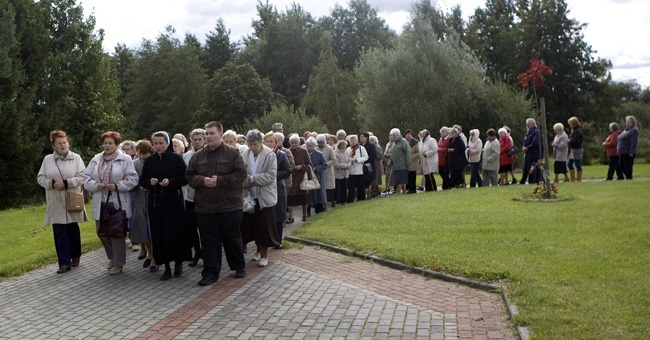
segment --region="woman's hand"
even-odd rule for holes
[[[295,168],[297,170],[302,170],[303,169],[303,165],[296,165]]]
[[[105,188],[109,190],[110,191],[116,191],[117,189],[117,188],[116,184],[112,183],[110,184],[108,184]]]
[[[166,178],[164,179],[160,182],[160,183],[161,186],[166,187],[170,185],[168,184],[170,184],[168,179]]]
[[[96,187],[97,191],[101,191],[105,189],[104,185],[100,184],[96,184],[98,185]]]
[[[157,185],[159,181],[158,180],[157,178],[151,178],[150,180],[150,184],[153,186]]]
[[[55,181],[53,185],[53,188],[57,190],[63,190],[65,189],[65,185],[63,181]]]

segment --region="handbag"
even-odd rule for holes
[[[320,189],[321,186],[319,181],[314,172],[312,167],[311,166],[309,167],[311,174],[311,179],[309,179],[309,172],[305,173],[305,174],[300,184],[300,189],[306,191],[315,190]]]
[[[65,200],[66,198],[65,207],[66,211],[71,212],[78,212],[83,210],[85,202],[83,193],[81,193],[75,190],[76,191],[66,191],[66,195]],[[62,180],[64,180],[64,178],[56,160],[55,159],[55,164],[61,176]]]
[[[251,196],[249,187],[247,188],[244,195],[243,200],[243,212],[248,213],[254,213],[255,211],[255,207],[256,203],[253,197]]]
[[[125,210],[122,210],[122,206],[119,193],[117,194],[119,206],[116,208],[114,203],[109,201],[112,192],[109,191],[106,201],[101,203],[99,227],[97,233],[98,237],[125,238],[128,228],[128,221]]]
[[[513,146],[507,151],[507,155],[510,156],[511,156],[521,151],[520,150],[517,146]]]

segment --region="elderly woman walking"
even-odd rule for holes
[[[619,164],[620,162],[620,155],[617,150],[618,142],[618,137],[621,133],[618,124],[612,121],[609,125],[610,134],[602,144],[606,150],[606,154],[609,160],[609,166],[606,178],[605,180],[612,180],[615,172],[617,176],[617,180],[623,180],[624,176]]]
[[[420,140],[419,151],[421,171],[425,181],[425,191],[437,191],[437,185],[435,180],[434,173],[438,172],[439,167],[438,154],[438,148],[437,141],[430,134],[429,130],[423,129],[419,134]]]
[[[131,201],[129,191],[137,186],[138,180],[138,175],[134,167],[132,158],[117,148],[121,140],[121,136],[118,132],[108,131],[101,135],[102,142],[104,151],[94,156],[84,173],[85,177],[84,186],[89,192],[93,194],[92,215],[96,222],[96,227],[99,231],[101,208],[102,202],[112,203],[116,208],[125,210],[127,219],[132,216]],[[122,268],[126,261],[126,252],[125,237],[99,237],[109,260],[107,267],[110,271],[110,275],[116,275],[122,273]]]
[[[327,163],[327,168],[324,172],[324,180],[323,184],[325,188],[327,197],[327,201],[331,202],[331,207],[335,207],[335,200],[334,196],[335,186],[334,166],[335,160],[335,155],[334,151],[332,147],[326,143],[327,137],[323,134],[319,134],[316,138],[317,145],[316,150],[322,153]]]
[[[318,213],[325,211],[325,206],[327,202],[327,198],[325,182],[325,173],[328,169],[328,163],[322,153],[316,149],[317,143],[316,139],[310,136],[305,143],[308,153],[309,153],[314,172],[320,184],[320,188],[318,189],[309,191],[308,194],[309,204],[315,208],[315,212]]]
[[[626,179],[632,179],[633,175],[633,170],[634,160],[637,153],[637,148],[639,136],[639,132],[637,128],[637,119],[633,116],[626,116],[626,129],[618,136],[617,141],[618,142],[617,149],[620,156],[620,167]]]
[[[252,130],[247,133],[246,142],[248,148],[242,155],[247,171],[247,180],[242,184],[244,188],[255,201],[254,211],[244,213],[241,224],[242,238],[244,244],[254,241],[258,249],[252,259],[259,262],[259,267],[265,267],[268,263],[268,247],[274,247],[280,243],[277,236],[275,213],[275,206],[277,202],[277,159],[274,151],[263,145],[263,134],[257,130]]]
[[[564,125],[560,123],[556,123],[553,127],[554,131],[556,135],[552,143],[554,160],[554,171],[555,177],[554,182],[558,184],[559,178],[559,174],[564,174],[564,182],[568,182],[567,173],[567,169],[566,165],[568,150],[569,143],[569,139],[564,129]]]
[[[56,272],[60,274],[70,271],[72,267],[78,266],[80,262],[81,250],[81,240],[78,222],[88,221],[85,206],[81,206],[76,210],[66,209],[67,192],[81,194],[84,180],[84,174],[85,166],[79,155],[69,150],[69,138],[64,131],[56,130],[50,133],[49,139],[54,152],[45,157],[37,176],[38,184],[46,190],[46,206],[45,225],[52,224],[55,247],[58,259],[59,268]]]
[[[312,165],[309,155],[306,149],[300,146],[300,138],[296,133],[289,136],[291,154],[292,153],[295,165],[292,170],[292,185],[288,195],[287,201],[289,218],[288,218],[287,223],[294,223],[294,206],[302,206],[302,221],[307,221],[307,206],[308,202],[307,191],[300,189],[300,184],[306,173]]]

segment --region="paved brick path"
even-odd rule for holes
[[[499,295],[392,269],[366,261],[348,257],[316,248],[294,245],[288,249],[270,251],[270,265],[265,268],[258,267],[256,262],[249,262],[247,278],[235,279],[226,264],[219,282],[209,287],[198,287],[201,266],[190,268],[186,266],[183,276],[165,282],[159,281],[160,273],[153,274],[142,268],[134,253],[129,252],[123,275],[109,276],[103,249],[82,255],[82,265],[65,274],[55,275],[56,266],[52,265],[0,283],[0,338],[59,339],[167,338],[188,339],[222,338],[255,339],[344,339],[516,339]]]

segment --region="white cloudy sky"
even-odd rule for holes
[[[111,52],[117,43],[124,43],[130,47],[139,47],[142,39],[154,39],[163,31],[165,26],[172,25],[180,38],[187,32],[195,34],[203,42],[206,33],[214,29],[217,19],[222,18],[226,27],[231,30],[231,38],[234,42],[251,32],[251,22],[256,16],[256,0],[78,0],[88,14],[92,12],[98,21],[96,27],[105,29],[104,49]],[[584,31],[585,39],[596,52],[596,56],[611,60],[613,64],[612,74],[613,80],[620,81],[635,79],[644,87],[650,86],[650,46],[647,42],[647,35],[650,31],[650,0],[566,0],[570,10],[570,17],[588,25]],[[412,0],[367,0],[396,32],[400,32],[403,25],[408,19]],[[273,0],[272,3],[280,10],[284,10],[293,2],[298,3],[314,17],[329,15],[336,3],[346,5],[347,0]],[[445,10],[459,3],[465,16],[471,15],[476,7],[483,7],[485,0],[431,0]]]

